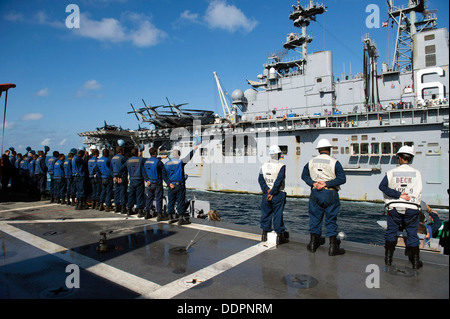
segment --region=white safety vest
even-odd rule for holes
[[[389,209],[396,208],[400,213],[404,213],[405,209],[418,209],[417,205],[411,205],[407,203],[415,203],[420,205],[421,201],[422,187],[422,182],[421,173],[417,170],[406,164],[403,164],[391,170],[386,173],[388,181],[388,187],[395,190],[406,193],[412,198],[408,201],[400,198],[396,199],[389,197],[384,194],[384,201],[387,205],[392,202],[401,202],[399,203],[393,203],[389,205]]]
[[[276,180],[281,169],[286,164],[283,164],[276,160],[271,159],[267,162],[263,164],[261,170],[265,181],[267,185],[270,189],[272,188]],[[279,188],[279,191],[283,191],[285,187],[285,183],[284,179]]]
[[[309,170],[311,179],[315,181],[322,181],[327,182],[336,179],[335,171],[335,167],[337,160],[330,156],[326,154],[320,154],[314,158],[309,161]],[[339,186],[335,187],[339,190]]]

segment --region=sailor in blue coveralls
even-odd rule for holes
[[[87,167],[88,156],[85,151],[83,146],[78,152],[77,155],[73,157],[72,162],[72,173],[74,177],[74,181],[76,186],[77,200],[76,206],[75,210],[84,210],[89,208],[86,203],[85,184],[85,180],[88,174]]]
[[[127,194],[128,180],[127,175],[126,164],[127,158],[123,155],[124,151],[123,147],[118,146],[116,149],[116,155],[112,158],[111,162],[113,173],[113,180],[114,184],[113,189],[114,194],[115,212],[125,214],[127,213],[126,205],[127,201]]]
[[[25,192],[29,192],[30,188],[29,177],[29,164],[30,160],[26,152],[22,157],[22,161],[19,163],[19,167],[18,171],[20,180],[21,189]]]
[[[46,173],[47,175],[47,167],[45,161],[45,155],[43,151],[42,150],[38,150],[38,157],[35,162],[35,174],[37,186],[41,196],[41,201],[46,200],[45,195],[46,186],[47,178]]]
[[[153,147],[149,150],[151,157],[146,160],[144,164],[145,182],[148,186],[148,190],[146,199],[145,212],[145,219],[151,218],[150,210],[151,210],[153,204],[153,200],[157,201],[156,202],[156,207],[157,221],[164,221],[169,220],[168,214],[163,214],[162,208],[163,204],[163,181],[162,177],[164,168],[164,164],[161,160],[161,157],[157,157],[158,153],[158,149]]]
[[[186,182],[184,167],[192,158],[195,151],[198,147],[196,144],[193,149],[184,159],[180,159],[181,152],[177,149],[172,150],[172,157],[165,165],[165,170],[163,170],[163,179],[168,186],[168,211],[169,217],[172,221],[176,221],[178,219],[178,225],[190,224],[189,215],[185,213],[186,211],[186,191],[185,180]],[[177,212],[178,218],[174,218],[175,208],[175,204],[177,204]]]
[[[47,165],[48,169],[48,172],[47,172],[50,176],[50,187],[49,191],[50,197],[50,202],[52,203],[56,201],[55,191],[54,174],[54,164],[58,159],[59,155],[59,151],[53,151],[53,156],[46,158]]]
[[[54,162],[54,172],[53,176],[54,182],[55,202],[61,204],[65,204],[65,200],[64,191],[66,183],[65,178],[64,165],[65,155],[63,154],[59,154],[59,158]]]
[[[141,157],[138,149],[134,147],[131,151],[131,157],[127,160],[126,165],[130,181],[128,196],[127,208],[128,210],[127,215],[132,215],[137,213],[139,217],[144,217],[144,211],[143,213],[144,203],[144,194],[145,190],[144,181],[144,158]],[[132,209],[136,203],[136,210],[134,213]]]
[[[97,161],[97,167],[98,173],[101,178],[101,183],[100,204],[99,211],[104,210],[108,212],[113,210],[111,202],[112,197],[113,185],[113,175],[112,171],[111,158],[109,158],[109,149],[104,149],[102,152],[102,156]],[[103,206],[106,205],[106,207]]]
[[[92,203],[91,209],[99,209],[100,207],[100,202],[101,180],[100,176],[97,173],[97,162],[99,155],[99,151],[95,148],[91,148],[91,155],[88,161],[88,166],[89,178],[92,188],[92,193],[91,197]]]
[[[270,147],[269,152],[271,159],[262,165],[258,179],[261,189],[263,193],[261,205],[261,213],[260,226],[263,232],[261,241],[267,241],[267,233],[272,231],[272,218],[273,220],[273,228],[277,234],[277,244],[287,243],[289,235],[285,227],[283,219],[283,213],[286,200],[286,193],[284,192],[286,172],[286,166],[280,162],[280,159],[282,154],[281,149],[276,144]]]
[[[304,167],[301,178],[307,185],[311,187],[311,192],[309,200],[309,212],[310,222],[309,226],[310,238],[310,242],[306,248],[311,252],[315,252],[317,248],[325,243],[325,239],[321,237],[322,229],[322,223],[325,215],[326,236],[330,239],[329,256],[341,255],[345,253],[344,249],[340,248],[340,241],[337,237],[338,232],[337,217],[340,206],[339,194],[340,186],[346,182],[346,175],[339,161],[330,156],[332,145],[327,139],[320,139],[316,148],[320,154],[311,160]]]
[[[423,264],[419,256],[419,249],[420,241],[417,233],[420,220],[419,216],[422,190],[422,182],[421,173],[409,165],[414,156],[414,150],[412,146],[404,146],[401,147],[397,153],[399,166],[387,172],[380,184],[379,188],[383,193],[386,206],[388,210],[387,227],[385,235],[385,263],[388,267],[391,265],[396,244],[398,232],[401,227],[405,229],[407,233],[405,255],[407,254],[414,270],[421,268]]]
[[[74,178],[72,172],[72,162],[73,156],[77,153],[76,149],[72,148],[69,152],[67,157],[64,161],[64,169],[66,184],[66,190],[65,194],[67,199],[66,201],[66,205],[70,205],[74,206],[75,204],[76,190],[75,191]],[[71,200],[72,198],[72,202],[71,204]]]

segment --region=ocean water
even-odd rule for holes
[[[341,199],[341,206],[337,221],[339,231],[345,232],[348,241],[358,242],[368,244],[384,245],[384,229],[376,223],[380,220],[387,220],[384,214],[384,203],[342,201]],[[262,195],[214,192],[194,190],[187,190],[187,199],[195,198],[202,200],[209,201],[211,208],[219,212],[222,221],[237,224],[244,225],[259,226],[259,222],[261,213],[260,206]],[[289,198],[288,196],[284,211],[284,221],[288,232],[308,235],[309,224],[308,209],[308,198]],[[448,210],[442,209],[437,209],[439,216],[444,220],[448,220],[449,216]],[[323,223],[323,235],[327,234]]]

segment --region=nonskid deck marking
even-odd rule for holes
[[[158,284],[114,267],[78,253],[65,247],[59,245],[19,229],[4,222],[0,222],[0,230],[45,252],[61,259],[69,263],[74,264],[98,276],[106,279],[130,290],[138,293],[144,295],[160,287]]]
[[[41,205],[37,206],[21,207],[17,208],[2,210],[0,210],[0,213],[16,211],[22,210],[26,210],[40,208],[52,206],[57,205],[61,205],[56,203],[51,203],[49,204]]]
[[[225,258],[215,263],[180,279],[174,281],[148,293],[141,296],[144,298],[170,299],[196,286],[196,283],[200,284],[226,271],[235,267],[267,250],[266,246],[260,244],[256,244],[235,254]]]
[[[61,259],[69,263],[73,263],[86,270],[98,276],[113,282],[130,290],[140,294],[140,298],[162,298],[166,299],[171,298],[186,291],[195,286],[195,284],[190,285],[186,284],[196,281],[199,283],[210,279],[248,260],[267,250],[268,247],[259,243],[221,260],[209,266],[163,286],[146,279],[136,276],[132,274],[78,253],[74,251],[17,228],[9,224],[9,222],[0,222],[0,231],[4,232],[45,252]],[[25,221],[28,223],[39,222],[37,221]],[[106,220],[118,220],[109,218]],[[18,221],[14,221],[13,223],[21,223]],[[93,220],[91,219],[82,219],[85,220]]]

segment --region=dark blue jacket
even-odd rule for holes
[[[113,177],[113,172],[111,163],[111,159],[109,157],[101,156],[97,161],[97,168],[98,172],[101,176],[102,179],[106,179],[112,177]]]

